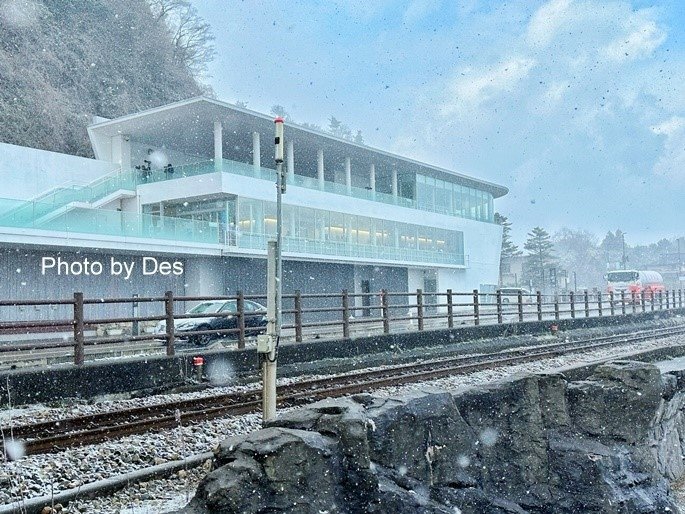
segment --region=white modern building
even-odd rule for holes
[[[170,288],[178,295],[215,295],[264,291],[266,242],[275,235],[275,165],[273,155],[273,118],[209,98],[199,97],[114,119],[96,119],[88,129],[96,160],[0,144],[0,173],[3,185],[0,202],[0,257],[3,261],[0,298],[70,297],[76,289],[90,296],[157,295]],[[294,125],[285,124],[287,189],[284,199],[284,291],[320,292],[396,290],[454,291],[489,290],[497,284],[502,228],[493,222],[493,200],[508,193],[505,187]],[[45,256],[66,262],[101,261],[106,267],[100,275],[41,268]],[[182,274],[143,274],[143,257],[182,263]],[[136,264],[129,277],[109,274],[110,259]]]

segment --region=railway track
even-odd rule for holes
[[[279,387],[279,406],[293,406],[305,404],[327,397],[337,397],[365,392],[384,387],[413,383],[509,365],[520,364],[537,360],[637,342],[685,333],[685,326],[649,330],[628,335],[615,335],[591,339],[570,341],[502,351],[495,353],[454,357],[351,373],[330,377],[300,381]],[[27,454],[56,452],[67,448],[100,442],[121,437],[229,415],[239,415],[259,411],[261,407],[261,389],[250,390],[147,406],[10,427],[1,427],[5,434],[24,442]]]

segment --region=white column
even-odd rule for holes
[[[376,175],[375,164],[372,163],[370,166],[370,189],[375,192],[376,188]]]
[[[397,170],[393,168],[392,173],[392,195],[396,197],[398,196],[398,181]]]
[[[294,145],[292,140],[285,142],[287,143],[286,148],[287,172],[289,179],[292,180],[294,175],[295,170],[294,151]]]
[[[324,161],[323,150],[319,149],[317,152],[317,173],[319,184],[320,189],[324,189]]]
[[[159,205],[160,226],[162,229],[164,226],[164,215],[165,217],[164,208],[164,202],[160,202]]]
[[[351,161],[349,157],[346,157],[344,162],[345,170],[345,174],[346,188],[349,195],[351,192]]]
[[[214,161],[215,171],[222,171],[223,167],[223,147],[222,124],[220,121],[215,121],[213,129],[214,137]]]
[[[129,169],[131,166],[131,155],[130,136],[119,134],[111,138],[111,161],[121,166],[122,169]]]
[[[261,167],[261,153],[260,134],[257,132],[252,132],[253,156],[253,167],[257,169]]]

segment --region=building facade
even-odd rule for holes
[[[273,118],[203,96],[111,120],[95,119],[88,131],[96,159],[88,159],[3,144],[0,171],[6,182],[0,205],[0,257],[4,262],[0,296],[7,298],[69,297],[77,289],[89,296],[158,295],[169,288],[179,295],[214,295],[264,292],[266,243],[276,235],[275,166],[273,155]],[[283,198],[284,291],[320,292],[396,290],[455,291],[489,288],[497,284],[502,228],[493,222],[495,200],[508,192],[504,187],[294,125],[285,124],[287,191]],[[86,273],[88,267],[67,269],[67,264],[86,260],[103,264],[102,274]],[[133,263],[130,275],[112,273],[111,266],[121,262]],[[163,273],[167,263],[181,262],[182,273]]]

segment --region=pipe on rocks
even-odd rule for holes
[[[133,483],[141,482],[149,479],[166,477],[182,469],[198,467],[207,460],[213,458],[213,452],[206,452],[201,454],[193,455],[185,459],[165,463],[146,468],[135,470],[125,474],[86,484],[79,487],[63,491],[53,495],[37,497],[17,501],[8,504],[0,505],[0,514],[40,514],[41,510],[47,506],[59,504],[65,505],[79,498],[94,498],[112,493],[125,488]]]

